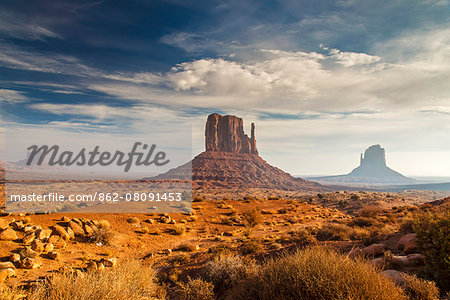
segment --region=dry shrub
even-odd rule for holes
[[[426,256],[426,264],[428,276],[432,279],[434,279],[440,288],[445,292],[450,291],[450,211],[439,213],[419,215],[416,219],[413,226],[417,239],[417,244],[422,254]]]
[[[93,230],[93,233],[89,238],[92,243],[100,243],[103,245],[112,245],[114,242],[115,238],[115,234],[111,229],[103,228],[97,228]]]
[[[262,221],[262,217],[260,209],[254,208],[254,209],[247,211],[243,213],[243,218],[245,226],[249,227],[250,228],[256,227]]]
[[[188,300],[214,300],[214,285],[199,278],[195,279],[188,278],[188,283],[180,283],[176,290],[176,293],[179,299]]]
[[[294,243],[298,246],[303,247],[307,245],[312,244],[317,242],[317,240],[314,235],[313,235],[308,231],[304,229],[294,231],[290,232],[290,236],[289,240]]]
[[[187,242],[180,245],[179,245],[177,249],[181,251],[194,252],[197,250],[197,245],[191,242]]]
[[[316,237],[318,240],[322,241],[329,240],[338,241],[349,240],[350,235],[352,230],[349,226],[342,224],[335,224],[331,223],[325,225],[317,230]]]
[[[223,294],[227,290],[237,285],[238,282],[242,280],[250,274],[256,272],[257,267],[253,262],[247,261],[243,258],[239,256],[233,256],[219,255],[212,260],[206,263],[202,276],[207,281],[212,282],[218,295]]]
[[[12,300],[21,299],[26,297],[25,291],[15,286],[10,286],[0,283],[0,299],[5,300]]]
[[[435,300],[439,299],[439,290],[434,282],[429,281],[417,278],[417,276],[409,275],[404,277],[405,281],[403,286],[401,286],[410,299],[415,300]]]
[[[172,232],[175,235],[184,235],[186,232],[186,226],[185,226],[181,224],[178,224],[173,227]]]
[[[288,254],[276,259],[272,259],[263,264],[259,271],[252,274],[247,274],[247,278],[230,291],[230,299],[334,299],[406,299],[403,291],[390,280],[379,273],[375,268],[360,260],[352,260],[329,249],[314,247],[302,250],[290,255]]]
[[[101,228],[105,228],[109,229],[111,226],[109,222],[110,221],[108,221],[104,219],[98,221]]]
[[[57,274],[47,280],[40,282],[30,295],[30,299],[37,300],[66,300],[73,299],[80,300],[97,299],[101,300],[114,299],[122,300],[135,299],[163,299],[165,295],[163,289],[156,283],[154,270],[150,267],[141,265],[138,261],[127,261],[115,268],[109,268],[100,272],[96,271],[84,273],[82,276],[78,276],[74,273]]]
[[[250,238],[242,244],[240,248],[242,254],[251,254],[259,252],[263,250],[263,247],[262,240],[258,238]]]

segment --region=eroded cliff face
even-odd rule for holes
[[[206,151],[218,151],[234,153],[242,153],[259,155],[256,145],[255,134],[255,127],[253,122],[251,126],[251,137],[244,133],[243,126],[243,120],[235,116],[228,115],[226,116],[222,116],[218,114],[212,114],[208,116],[205,132],[205,145]]]

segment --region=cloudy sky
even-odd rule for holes
[[[269,162],[293,174],[345,174],[358,165],[360,152],[372,144],[379,144],[386,149],[388,165],[407,175],[450,176],[450,21],[449,0],[386,0],[218,1],[17,1],[5,1],[0,3],[0,102],[3,128],[25,128],[30,136],[37,130],[51,130],[56,136],[75,132],[88,136],[111,136],[137,134],[151,130],[148,119],[175,121],[179,126],[192,127],[194,155],[204,150],[204,123],[208,114],[215,112],[243,117],[246,131],[255,121],[257,142],[261,156]]]

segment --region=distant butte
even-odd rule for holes
[[[368,148],[365,151],[360,157],[360,165],[348,174],[344,175],[317,177],[310,178],[319,182],[340,184],[349,183],[378,184],[400,184],[415,183],[415,180],[407,177],[393,170],[387,166],[386,161],[385,149],[378,145],[373,145]]]
[[[252,122],[250,137],[244,133],[242,118],[230,115],[223,116],[215,113],[208,116],[205,129],[205,151],[196,156],[192,161],[158,176],[144,179],[153,180],[180,179],[192,179],[194,188],[267,188],[285,190],[315,190],[322,185],[315,182],[293,177],[289,174],[269,164],[259,156],[256,144],[255,131],[255,126]]]

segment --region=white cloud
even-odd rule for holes
[[[0,104],[1,102],[12,103],[23,102],[28,101],[28,98],[21,92],[15,90],[5,89],[0,89]]]

